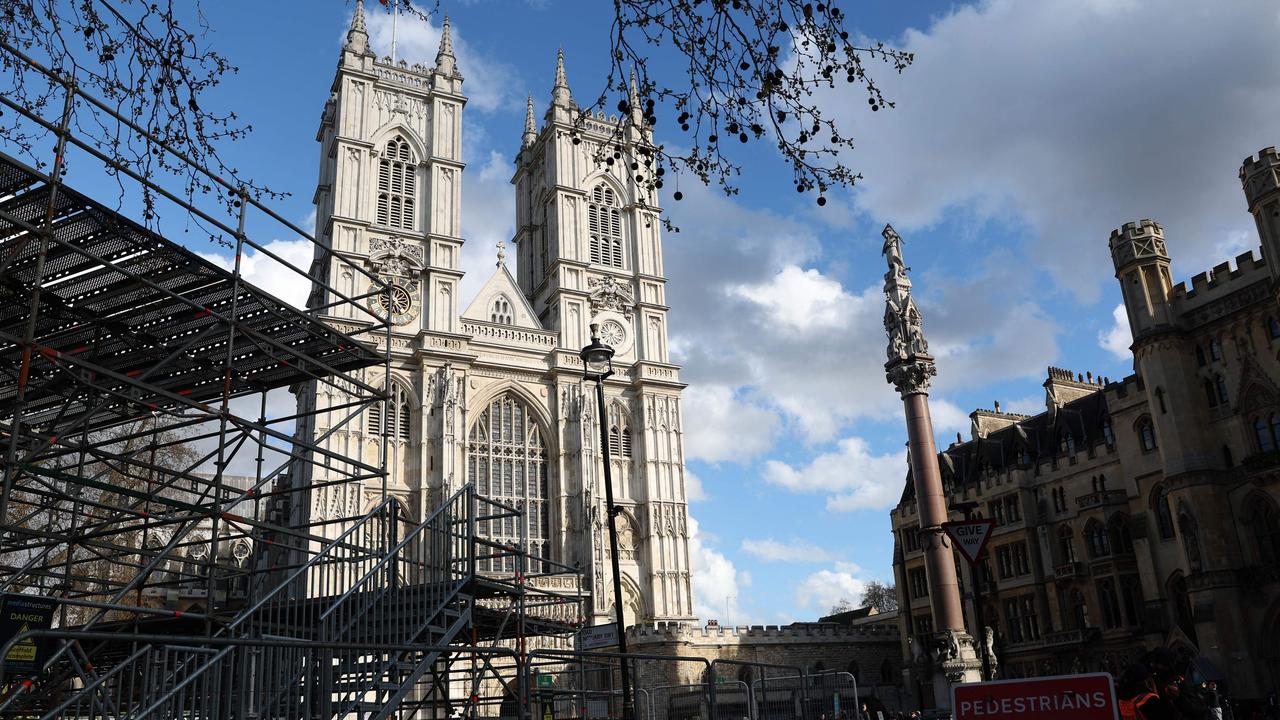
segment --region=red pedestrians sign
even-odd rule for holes
[[[1107,673],[1088,674],[985,682],[956,685],[952,687],[952,709],[955,720],[1020,720],[1032,715],[1038,720],[1120,720],[1112,677]]]
[[[944,522],[941,527],[955,542],[956,546],[972,565],[977,563],[985,547],[995,525],[995,521],[991,519],[974,519],[970,520]]]

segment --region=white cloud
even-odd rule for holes
[[[747,401],[723,385],[700,384],[691,386],[684,391],[683,398],[686,458],[711,462],[730,461],[745,462],[765,451],[771,446],[779,424],[774,414]]]
[[[264,245],[264,249],[286,261],[282,263],[269,255],[251,248],[246,249],[241,260],[241,277],[249,283],[300,309],[304,308],[312,283],[307,273],[314,255],[315,246],[310,240],[300,239],[296,240],[275,240]],[[234,258],[219,254],[200,252],[202,257],[228,270],[234,268]]]
[[[846,511],[862,509],[883,509],[893,504],[899,498],[906,470],[905,451],[874,455],[865,439],[859,437],[849,437],[839,441],[835,451],[819,455],[802,467],[795,467],[776,460],[766,461],[763,475],[767,482],[797,493],[828,493],[827,509],[837,511]]]
[[[775,329],[780,331],[842,328],[848,323],[848,307],[859,300],[845,292],[840,283],[825,276],[815,269],[805,269],[789,264],[766,283],[740,285],[729,288],[730,294],[760,306]]]
[[[700,477],[687,468],[685,470],[686,495],[687,501],[690,503],[705,502],[710,497],[706,492]]]
[[[825,615],[840,601],[846,599],[857,605],[868,582],[860,578],[861,568],[851,563],[837,563],[833,569],[826,569],[815,572],[805,577],[795,588],[795,604],[799,609],[815,611],[820,615]]]
[[[829,561],[832,557],[826,550],[811,543],[795,538],[785,542],[776,540],[772,538],[752,539],[748,538],[743,540],[741,544],[742,550],[765,562],[808,563],[817,563]]]
[[[466,29],[453,24],[450,29],[458,69],[464,77],[464,92],[468,99],[468,108],[487,112],[504,108],[517,109],[523,106],[523,96],[510,79],[516,75],[514,69],[474,50],[465,40]],[[441,27],[436,24],[401,15],[396,26],[396,57],[411,63],[420,63],[433,68],[440,43]],[[366,12],[371,47],[381,56],[390,55],[392,32],[392,16],[375,4],[370,4]],[[548,72],[554,67],[548,61]]]
[[[750,622],[741,605],[740,588],[748,586],[751,581],[750,576],[738,570],[730,559],[710,546],[708,536],[699,532],[699,525],[696,519],[690,515],[689,520],[690,537],[689,542],[691,576],[695,614],[702,619],[717,619],[724,624]]]
[[[1131,359],[1130,347],[1132,340],[1132,336],[1126,310],[1123,304],[1117,304],[1112,312],[1114,323],[1110,328],[1099,333],[1098,341],[1100,346],[1119,360]]]
[[[803,220],[744,206],[694,184],[671,213],[683,231],[665,236],[674,359],[685,366],[684,380],[690,384],[687,417],[699,418],[697,388],[719,387],[701,400],[712,408],[729,408],[729,398],[740,401],[733,414],[749,410],[758,432],[750,434],[750,454],[759,454],[756,440],[777,437],[774,429],[793,429],[810,444],[832,441],[847,424],[860,419],[887,420],[901,417],[901,401],[884,379],[883,292],[879,282],[860,289],[841,282],[833,268],[821,268],[814,233]],[[1007,252],[996,250],[983,268],[960,277],[924,277],[919,284],[926,331],[942,361],[935,388],[939,393],[988,384],[993,377],[1013,378],[1038,376],[1057,356],[1057,326],[1036,303],[1023,299],[1032,287],[1030,278],[1009,277]],[[721,427],[700,421],[686,424],[716,437],[715,443],[688,442],[692,451],[717,460],[734,451]],[[965,429],[967,414],[942,406],[940,429]],[[873,254],[881,247],[878,236],[853,240]],[[769,423],[763,413],[778,419]]]
[[[511,161],[499,152],[491,150],[485,151],[464,142],[464,157],[473,153],[481,158],[483,164],[472,164],[463,175],[462,234],[465,239],[460,259],[460,267],[465,273],[459,289],[459,310],[463,311],[496,268],[497,243],[502,243],[506,250],[508,267],[514,275],[516,270],[516,247],[509,241],[514,233],[515,210],[514,191],[509,181],[513,167]]]
[[[915,54],[916,62],[901,75],[880,71],[881,84],[898,107],[872,114],[856,89],[841,88],[822,100],[830,108],[841,108],[860,146],[847,160],[867,176],[855,196],[860,209],[907,230],[932,224],[952,210],[1024,226],[1031,240],[1033,260],[1062,286],[1089,300],[1112,279],[1106,241],[1112,228],[1148,216],[1164,223],[1171,253],[1187,276],[1222,260],[1212,254],[1225,236],[1253,230],[1235,174],[1243,157],[1280,140],[1271,119],[1280,113],[1280,46],[1273,41],[1280,29],[1280,14],[1268,0],[1223,3],[1136,1],[1107,2],[993,0],[957,7],[923,31],[908,31],[899,45]]]

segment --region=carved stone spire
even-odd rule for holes
[[[456,60],[452,46],[450,22],[447,14],[443,21],[441,39],[436,59],[436,73],[452,76],[456,71]]]
[[[363,0],[356,0],[355,10],[351,25],[347,34],[345,49],[357,54],[369,53],[368,36],[365,24],[364,7]]]
[[[522,148],[526,148],[532,146],[536,140],[537,128],[534,112],[534,101],[530,94],[527,100],[527,110],[522,140]]]
[[[640,104],[640,99],[637,84],[636,72],[634,66],[630,70],[628,102],[631,120],[634,125],[638,127],[642,125],[644,121],[644,116]]]
[[[902,239],[890,225],[886,225],[882,233],[885,240],[882,251],[888,265],[884,287],[886,302],[884,325],[888,338],[886,371],[888,379],[904,396],[927,391],[931,377],[937,374],[933,359],[928,353],[928,344],[923,332],[922,317],[911,295],[911,283],[907,275],[909,268],[904,264],[901,252]]]
[[[573,102],[564,67],[564,59],[563,50],[562,48],[557,51],[557,63],[555,77],[555,81],[552,94],[552,106],[572,110],[573,108]]]

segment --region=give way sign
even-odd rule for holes
[[[973,519],[960,521],[944,522],[941,528],[952,538],[956,546],[967,559],[971,565],[977,563],[989,539],[995,524],[994,519]]]

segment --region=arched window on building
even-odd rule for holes
[[[1074,629],[1083,630],[1087,627],[1089,621],[1088,612],[1088,605],[1085,596],[1081,590],[1076,589],[1071,592],[1069,604],[1069,617]]]
[[[1261,564],[1270,565],[1280,563],[1280,512],[1273,501],[1265,496],[1258,495],[1248,498],[1249,514],[1246,520],[1251,540]]]
[[[1209,407],[1216,407],[1219,403],[1214,385],[1208,378],[1203,380],[1203,387]]]
[[[1195,349],[1195,355],[1197,366],[1202,367],[1206,364],[1205,354],[1202,348],[1197,345]]]
[[[1152,491],[1152,510],[1155,515],[1159,537],[1166,540],[1174,538],[1174,524],[1169,501],[1167,488],[1161,484]]]
[[[548,453],[540,427],[527,405],[514,395],[506,394],[494,399],[479,413],[468,434],[467,481],[473,483],[479,495],[521,509],[523,516],[480,520],[477,531],[480,536],[504,544],[518,545],[522,534],[516,522],[523,522],[528,554],[534,558],[548,558],[550,527]],[[514,557],[494,559],[482,558],[478,560],[478,569],[483,572],[514,572]]]
[[[1280,449],[1280,414],[1272,413],[1269,417],[1269,421],[1273,445],[1276,449]]]
[[[1201,551],[1198,539],[1198,525],[1193,515],[1185,506],[1180,505],[1180,510],[1178,520],[1179,531],[1181,535],[1189,569],[1191,573],[1200,573],[1203,567]]]
[[[1084,533],[1089,552],[1091,558],[1105,557],[1111,555],[1111,548],[1107,530],[1102,524],[1095,519],[1091,519],[1086,526]]]
[[[1258,450],[1264,453],[1270,452],[1275,449],[1272,436],[1271,429],[1268,424],[1267,420],[1260,416],[1255,418],[1254,425],[1255,438],[1257,442]]]
[[[610,453],[612,458],[631,458],[633,446],[632,435],[629,425],[626,408],[619,404],[615,404],[610,408],[609,419],[610,423],[609,436]]]
[[[1070,526],[1064,524],[1059,529],[1058,533],[1059,555],[1061,563],[1072,563],[1077,561],[1074,545],[1074,534]]]
[[[1215,387],[1218,398],[1219,404],[1228,404],[1228,391],[1227,384],[1224,378],[1221,374],[1215,375]]]
[[[1110,447],[1115,447],[1115,438],[1111,418],[1107,417],[1103,419],[1101,427],[1103,436],[1107,446]]]
[[[1280,339],[1280,322],[1273,316],[1268,318],[1267,325],[1268,337],[1273,340]]]
[[[407,140],[398,135],[387,142],[379,161],[376,215],[376,222],[387,227],[416,230],[416,166],[414,156]]]
[[[512,325],[514,320],[512,306],[507,297],[500,294],[492,303],[490,315],[490,321],[497,324]]]
[[[1220,342],[1215,338],[1209,340],[1210,358],[1214,361],[1221,361],[1223,358]]]
[[[368,434],[378,436],[384,433],[391,437],[408,442],[411,438],[412,408],[408,391],[399,382],[391,382],[389,396],[385,404],[385,417],[383,403],[375,403],[369,407],[366,417]]]
[[[1135,575],[1122,577],[1120,584],[1122,604],[1129,627],[1143,624],[1142,614],[1143,610],[1143,597],[1140,578]]]
[[[1145,451],[1150,451],[1155,450],[1157,446],[1153,423],[1149,418],[1144,418],[1138,422],[1138,433],[1140,438],[1141,448]]]
[[[618,268],[624,268],[624,258],[621,216],[614,190],[602,182],[593,188],[588,208],[590,255],[590,262]]]
[[[1116,554],[1133,554],[1133,548],[1132,536],[1127,516],[1118,513],[1108,521],[1108,534],[1112,551]]]

